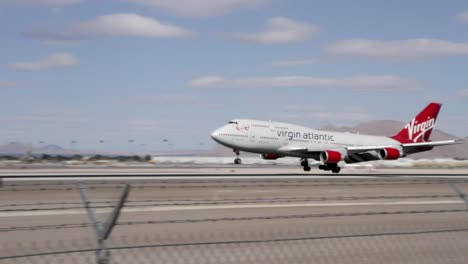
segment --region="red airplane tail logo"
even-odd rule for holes
[[[431,103],[425,108],[404,127],[400,132],[390,138],[397,140],[402,143],[409,143],[424,142],[429,141],[430,136],[433,128],[435,124],[439,111],[442,105],[438,103]]]

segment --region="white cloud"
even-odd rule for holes
[[[358,75],[354,76],[341,78],[328,78],[304,76],[287,76],[265,77],[252,77],[228,79],[220,76],[209,76],[192,79],[189,83],[190,87],[203,88],[245,88],[281,88],[285,87],[336,88],[341,88],[357,90],[412,90],[420,88],[418,82],[402,78],[398,76],[388,75],[373,76],[367,75]]]
[[[12,81],[4,80],[0,80],[0,89],[3,88],[12,88],[16,86],[16,83]]]
[[[124,1],[142,4],[144,5],[161,9],[175,15],[191,17],[207,17],[220,16],[237,10],[254,8],[270,0],[196,0],[198,1],[190,0],[126,0]]]
[[[468,89],[463,89],[459,91],[459,94],[461,97],[468,98]]]
[[[284,108],[286,112],[294,112],[292,113],[301,112],[312,112],[319,111],[324,107],[322,106],[317,104],[313,104],[309,105],[310,104],[305,105],[301,104],[291,104],[293,105],[288,105]]]
[[[325,110],[323,106],[315,104],[312,105],[294,104],[292,105],[287,105],[284,109],[287,114],[283,114],[282,117],[288,119],[313,120],[320,120],[327,121],[331,120],[338,121],[348,121],[359,122],[366,121],[372,119],[371,115],[367,113],[366,109],[362,109],[358,110],[351,108],[344,109],[343,111],[329,111]]]
[[[154,104],[188,104],[195,103],[197,102],[197,98],[193,96],[185,94],[163,94],[165,95],[147,96],[143,96],[132,98],[132,101],[135,101],[139,103]]]
[[[35,122],[41,122],[60,123],[82,123],[87,121],[87,120],[81,117],[74,116],[58,115],[39,115],[33,114],[35,115],[30,115],[16,116],[15,119],[19,120]]]
[[[161,124],[158,122],[154,120],[146,119],[142,119],[140,120],[132,120],[128,122],[128,129],[132,130],[141,131],[156,131],[160,129],[161,128]]]
[[[310,114],[310,118],[313,119],[324,120],[328,121],[330,120],[339,121],[349,121],[358,122],[367,121],[373,118],[372,117],[372,116],[366,113],[356,112],[328,112],[322,111],[324,112],[314,112]]]
[[[203,76],[205,77],[201,77],[191,80],[189,83],[189,85],[193,87],[198,87],[202,88],[209,87],[217,86],[221,85],[225,85],[227,80],[226,81],[223,77],[215,76]]]
[[[52,45],[58,44],[62,45],[63,44],[70,44],[72,45],[79,44],[79,42],[86,38],[81,33],[69,31],[52,32],[52,31],[40,29],[27,30],[29,31],[24,32],[25,35],[29,37],[41,40],[44,44],[54,44]]]
[[[92,20],[81,22],[74,25],[72,31],[79,33],[84,36],[111,37],[131,36],[150,37],[182,37],[190,35],[190,32],[179,27],[168,24],[162,23],[152,18],[142,16],[137,14],[125,13],[121,13],[117,14],[112,14],[100,16]]]
[[[332,55],[341,56],[348,56],[374,58],[420,58],[438,56],[461,55],[468,55],[468,42],[461,42],[459,43],[436,39],[415,39],[388,41],[384,41],[364,39],[349,39],[330,44],[325,47],[325,52]]]
[[[6,4],[27,5],[33,5],[52,6],[63,6],[77,4],[83,1],[81,0],[0,0],[0,4]]]
[[[303,22],[299,22],[283,17],[275,17],[268,20],[266,26],[265,30],[261,32],[251,33],[241,33],[233,34],[233,37],[240,40],[249,42],[253,42],[265,44],[278,44],[298,42],[308,39],[317,34],[320,30],[318,26],[313,24]]]
[[[29,36],[40,39],[47,43],[54,44],[75,44],[82,40],[91,38],[104,37],[129,37],[127,36],[154,38],[165,38],[186,37],[192,35],[193,33],[180,27],[175,26],[167,23],[163,23],[155,19],[131,13],[117,13],[100,16],[90,20],[75,23],[65,30],[55,32],[46,30],[31,30],[25,33]]]
[[[349,111],[345,109],[342,111],[331,111],[323,110],[319,111],[315,110],[307,110],[294,112],[280,113],[275,114],[276,118],[280,121],[289,122],[293,122],[307,126],[309,126],[311,122],[315,124],[315,126],[323,126],[332,123],[336,125],[344,126],[348,126],[353,124],[360,123],[368,121],[375,119],[375,116],[363,112]]]
[[[47,57],[36,61],[22,62],[17,62],[9,65],[9,67],[16,70],[33,71],[44,70],[56,68],[61,68],[73,66],[79,64],[79,59],[72,55],[67,53],[56,53],[50,55]]]
[[[456,16],[456,19],[461,22],[468,22],[468,10],[465,11],[461,13]]]
[[[313,64],[318,62],[318,60],[314,59],[292,59],[288,60],[283,60],[275,61],[271,64],[274,66],[296,66]]]

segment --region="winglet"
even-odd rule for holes
[[[460,139],[458,139],[454,140],[457,142],[462,142],[460,143],[468,142],[468,137]]]

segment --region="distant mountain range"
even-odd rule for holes
[[[341,127],[330,125],[320,128],[322,130],[341,132],[345,132],[365,134],[384,136],[392,136],[402,129],[406,125],[403,122],[387,120],[380,120],[378,121],[372,121],[361,123],[355,126],[349,127],[343,126]],[[415,159],[428,158],[461,158],[468,159],[468,143],[465,144],[437,147],[430,151],[416,154],[408,156]],[[218,146],[204,154],[208,156],[234,156],[232,150],[222,146]],[[432,131],[431,140],[435,141],[439,140],[456,139],[457,137],[440,130],[436,129]]]
[[[330,125],[320,128],[323,130],[367,134],[373,135],[390,136],[398,132],[406,124],[398,121],[380,120],[361,123],[352,127],[341,127]],[[34,154],[67,155],[78,154],[84,155],[91,154],[96,154],[96,151],[76,150],[67,149],[57,145],[47,145],[38,147],[34,147],[26,144],[16,143],[14,144],[0,145],[0,154],[5,155],[23,155],[30,151]],[[430,151],[409,156],[416,159],[425,158],[461,158],[468,159],[468,144],[438,147]],[[165,152],[157,153],[157,155],[183,156],[231,156],[235,156],[232,150],[217,144],[217,146],[208,150],[174,150]],[[432,132],[431,140],[440,140],[455,139],[457,137],[437,129]],[[245,156],[256,156],[256,154],[241,153]],[[110,154],[108,151],[100,154]],[[116,155],[119,153],[112,153]]]
[[[17,143],[3,145],[0,145],[0,154],[5,155],[24,155],[29,152],[33,154],[43,154],[60,155],[81,154],[80,151],[74,150],[65,149],[60,146],[52,144],[36,147],[28,144],[18,143]]]

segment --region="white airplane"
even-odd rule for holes
[[[411,154],[430,150],[434,147],[464,143],[467,139],[436,141],[432,142],[429,139],[441,106],[439,103],[430,103],[398,133],[391,137],[367,135],[316,130],[311,128],[285,123],[244,119],[235,119],[213,132],[211,136],[216,142],[233,149],[236,154],[234,164],[240,164],[239,151],[257,153],[261,154],[263,159],[274,160],[285,156],[297,157],[301,159],[301,165],[306,172],[311,170],[307,159],[313,159],[321,162],[319,169],[336,173],[340,172],[339,162],[354,163],[378,160],[394,160]]]

